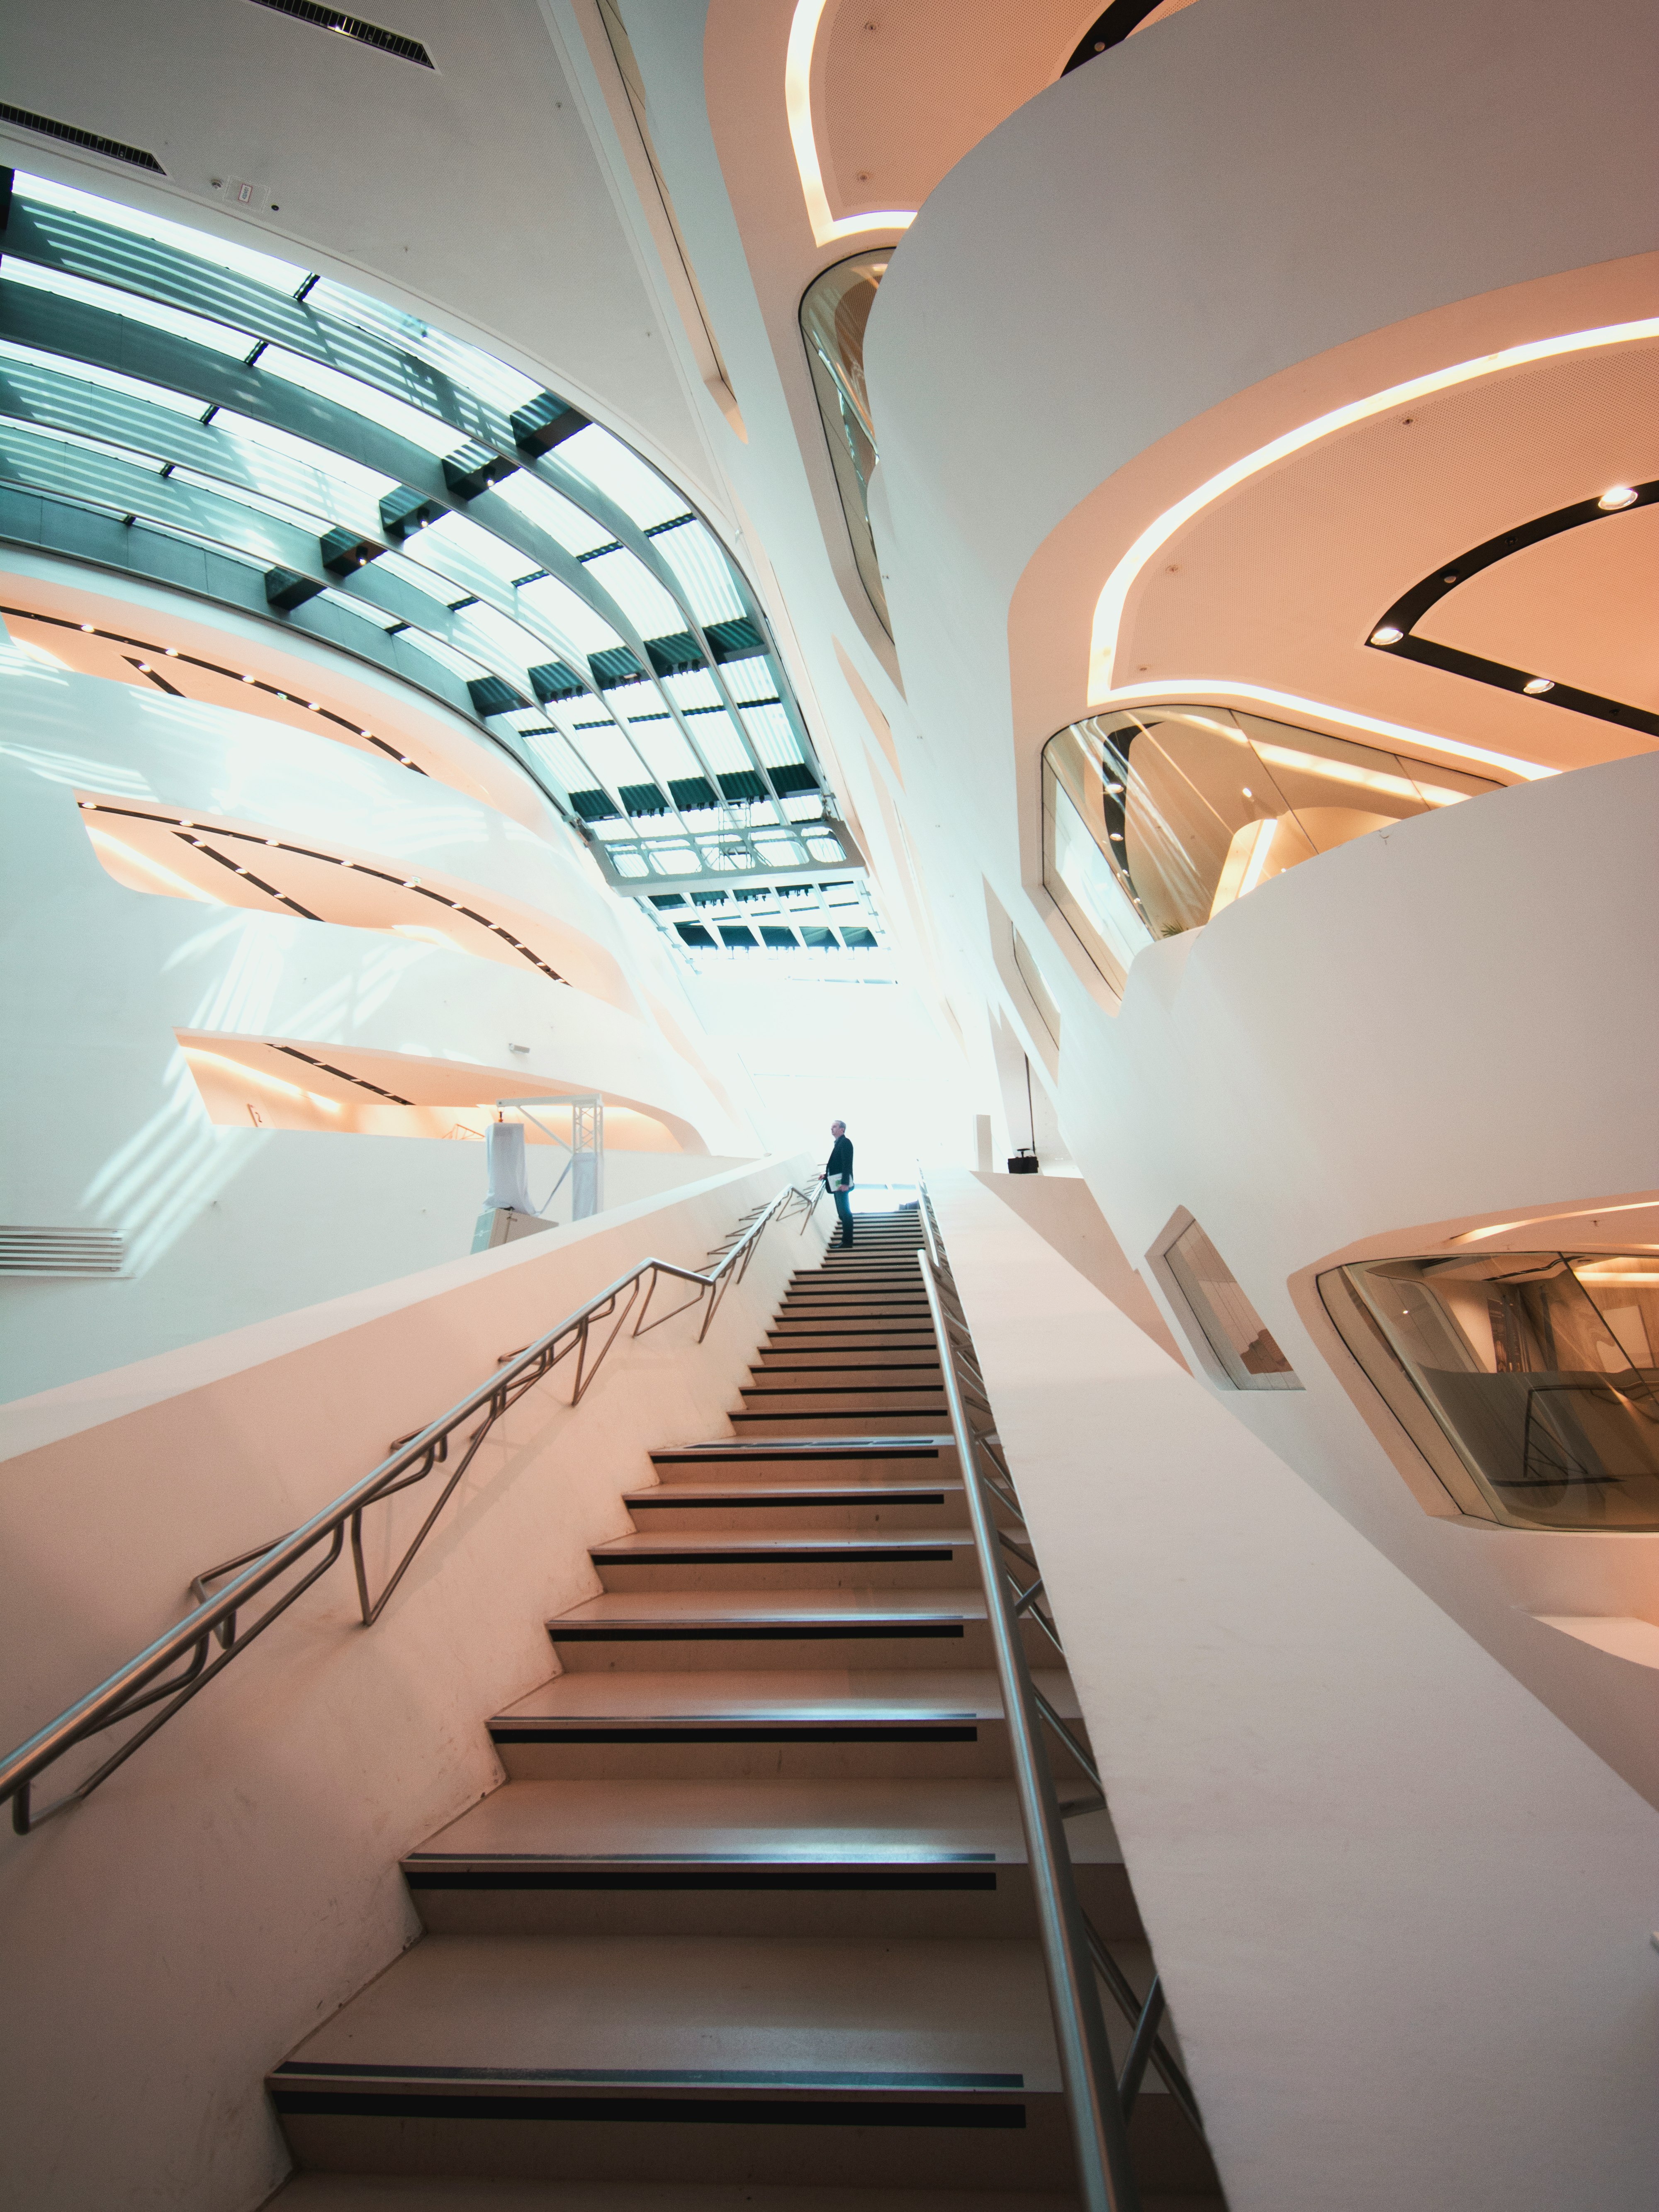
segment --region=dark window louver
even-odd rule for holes
[[[5,103],[0,103],[0,120],[158,174],[167,173],[156,158],[147,151]]]
[[[429,70],[434,68],[428,50],[419,41],[333,9],[316,3],[316,0],[251,0],[253,3],[336,33]]]

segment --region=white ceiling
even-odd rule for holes
[[[436,65],[431,71],[242,0],[151,0],[140,15],[112,0],[54,0],[54,5],[8,11],[5,98],[18,107],[151,151],[167,172],[164,179],[0,125],[0,159],[238,237],[370,289],[495,349],[621,432],[709,502],[720,496],[673,356],[536,0],[396,0],[391,27],[425,43]],[[244,178],[256,186],[257,216],[229,216],[212,179]]]

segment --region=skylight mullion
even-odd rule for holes
[[[0,392],[0,416],[99,436],[155,457],[159,462],[185,467],[251,492],[304,507],[314,507],[318,492],[328,493],[328,521],[361,531],[379,529],[379,514],[337,480],[314,468],[307,483],[302,465],[258,468],[230,432],[216,425],[205,426],[157,404],[30,362],[8,363],[5,392]]]
[[[265,564],[301,568],[316,560],[317,541],[307,534],[215,493],[205,492],[122,462],[104,459],[53,440],[33,437],[15,424],[0,425],[0,452],[20,474],[13,481],[57,496],[141,515],[163,526],[177,523],[193,535],[229,546]]]

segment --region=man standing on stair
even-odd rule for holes
[[[849,1194],[853,1181],[854,1148],[847,1135],[844,1123],[838,1120],[831,1123],[832,1147],[824,1173],[825,1184],[832,1194],[842,1228],[841,1244],[843,1249],[852,1247],[854,1241]]]

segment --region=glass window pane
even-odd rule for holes
[[[214,413],[213,428],[233,437],[239,446],[277,457],[297,471],[309,471],[347,489],[366,505],[377,505],[380,499],[396,487],[398,480],[280,428],[241,415],[228,408],[220,408]],[[275,478],[265,489],[276,489]]]
[[[307,304],[385,340],[387,343],[425,361],[460,387],[489,401],[505,415],[524,406],[538,395],[542,386],[501,361],[406,313],[326,277],[320,277],[307,295]]]
[[[0,361],[9,358],[152,404],[199,420],[204,410],[201,399],[95,365],[50,354],[7,341],[0,341]]]
[[[1659,1266],[1654,1255],[1500,1252],[1394,1259],[1349,1266],[1321,1280],[1322,1293],[1346,1340],[1462,1508],[1522,1526],[1572,1528],[1659,1528]],[[1346,1286],[1348,1297],[1332,1297],[1328,1287]],[[1463,1494],[1472,1475],[1479,1499]]]
[[[665,532],[653,540],[653,546],[676,575],[697,621],[702,623],[742,618],[747,611],[723,550],[703,523],[694,521]]]
[[[259,356],[258,370],[304,388],[392,431],[438,459],[453,453],[465,442],[463,433],[408,404],[333,368],[271,345]]]
[[[585,563],[589,575],[609,594],[644,638],[674,635],[684,630],[686,619],[683,611],[629,550],[623,550],[592,559]]]
[[[1279,1346],[1205,1232],[1193,1222],[1166,1248],[1163,1258],[1210,1346],[1235,1388],[1256,1389],[1299,1389],[1303,1388]]]
[[[605,619],[560,581],[550,577],[519,586],[521,602],[566,640],[577,654],[583,656],[615,647],[622,642]],[[578,665],[577,673],[586,672]]]
[[[530,472],[521,468],[494,488],[495,495],[519,511],[572,554],[576,556],[615,541],[611,529],[586,513]]]
[[[635,453],[597,424],[590,424],[556,447],[557,459],[582,476],[642,529],[686,512],[685,497]]]
[[[58,206],[224,267],[291,295],[308,273],[301,267],[207,232],[183,226],[57,182],[19,171],[14,188],[27,199]]]
[[[854,557],[861,580],[884,627],[890,627],[868,514],[868,485],[879,459],[865,377],[864,345],[868,318],[890,257],[884,252],[857,256],[823,272],[805,291],[799,319]]]
[[[93,306],[117,316],[187,340],[215,352],[243,360],[258,342],[255,334],[98,283],[28,263],[8,254],[4,258],[7,281],[53,295]]]
[[[781,705],[749,708],[740,717],[763,764],[769,769],[800,763],[803,756],[784,708]]]

